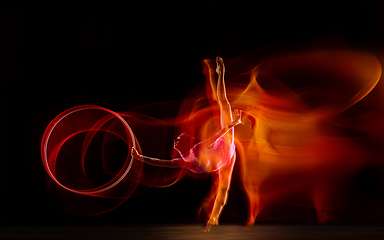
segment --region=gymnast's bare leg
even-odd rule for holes
[[[235,161],[235,154],[231,160],[230,164],[227,165],[218,170],[217,174],[212,175],[212,182],[215,182],[216,194],[216,198],[205,229],[203,232],[209,232],[212,226],[218,225],[218,221],[224,207],[227,202],[228,197],[228,193],[230,186],[233,169]],[[220,111],[220,120],[221,128],[224,128],[233,121],[232,111],[231,106],[227,98],[225,84],[224,80],[225,68],[222,58],[218,57],[217,56],[216,61],[217,68],[216,69],[218,76],[216,99],[219,105]],[[223,136],[226,142],[230,144],[234,144],[234,129],[232,128],[227,134]]]

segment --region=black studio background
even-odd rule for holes
[[[135,2],[123,4],[107,3],[70,4],[53,2],[42,4],[29,2],[0,6],[0,188],[0,224],[47,224],[151,222],[196,222],[195,214],[199,203],[207,192],[210,184],[209,180],[198,182],[186,180],[166,189],[151,189],[137,198],[127,200],[123,205],[108,213],[92,217],[78,217],[65,212],[53,200],[46,187],[46,175],[40,157],[40,143],[45,128],[56,115],[71,107],[84,104],[99,105],[118,112],[152,102],[180,100],[192,89],[204,80],[201,70],[201,60],[219,55],[226,59],[234,58],[254,49],[273,44],[307,41],[342,44],[378,50],[384,45],[384,19],[382,15],[384,4],[379,1],[354,1],[350,2],[314,1],[296,3],[273,1],[260,2],[217,1],[166,3],[158,1],[141,3]]]

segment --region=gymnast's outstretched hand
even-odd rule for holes
[[[143,157],[141,156],[137,150],[138,149],[136,149],[133,147],[132,146],[131,153],[132,157],[138,160],[141,160],[142,162]]]

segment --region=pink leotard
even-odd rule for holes
[[[220,162],[212,172],[217,170],[224,166],[227,166],[230,162],[235,152],[235,145],[231,143],[231,144],[226,143],[223,137],[221,137],[215,141],[213,148],[209,149],[209,151],[217,151],[219,152],[221,156],[221,160]],[[198,158],[195,154],[200,152],[198,145],[196,145],[190,150],[190,154],[185,160],[183,157],[183,160],[189,162],[189,170],[193,172],[198,174],[201,173],[206,173],[207,171],[201,166],[197,163],[197,158]]]

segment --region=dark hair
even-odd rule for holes
[[[187,133],[182,133],[178,136],[183,143],[183,149],[178,149],[183,152],[185,151],[188,151],[194,146],[196,142],[196,138]]]

